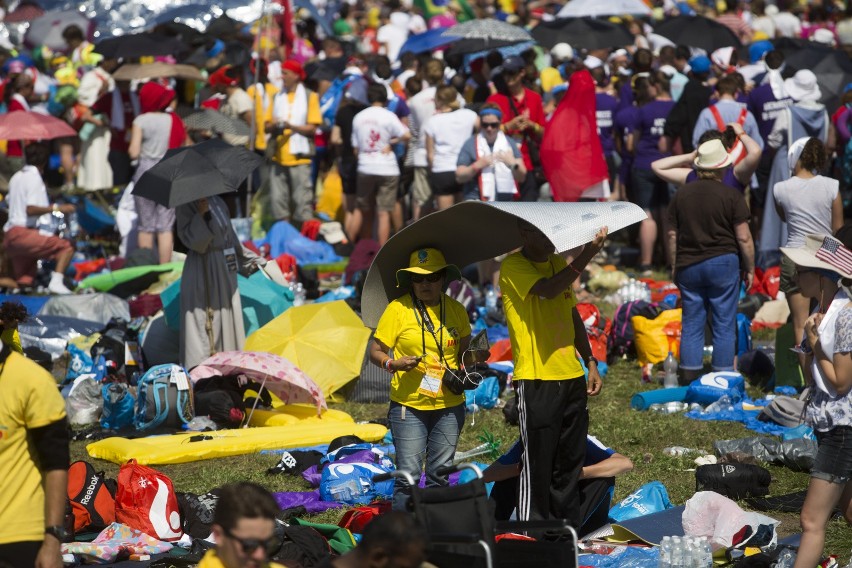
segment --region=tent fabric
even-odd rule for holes
[[[323,394],[327,397],[360,375],[365,350],[371,331],[364,326],[357,314],[342,300],[328,303],[310,304],[291,308],[250,335],[246,340],[245,349],[251,351],[264,351],[285,357],[301,369],[321,387]]]
[[[0,303],[7,302],[17,302],[22,304],[30,315],[38,314],[42,308],[49,300],[51,296],[32,296],[17,294],[0,294]]]
[[[158,273],[170,272],[174,270],[182,270],[183,262],[175,262],[167,264],[159,265],[136,266],[98,274],[87,277],[78,285],[83,288],[91,288],[102,292],[106,292],[117,286],[147,275],[153,273]]]
[[[243,314],[243,321],[247,336],[259,329],[291,307],[293,302],[293,292],[288,288],[279,285],[266,278],[261,271],[257,271],[248,278],[238,274],[237,278]],[[161,294],[166,322],[170,328],[176,331],[180,331],[180,278],[166,288]]]
[[[140,334],[140,345],[147,365],[151,366],[170,363],[179,365],[179,349],[180,337],[179,332],[167,325],[164,313],[160,312],[150,319]]]
[[[331,245],[323,241],[315,241],[304,236],[296,229],[286,221],[279,221],[272,226],[264,239],[254,241],[255,245],[259,248],[265,245],[269,246],[270,256],[274,259],[284,253],[290,254],[295,257],[300,265],[311,264],[333,263],[340,261],[341,257],[337,255]]]
[[[40,310],[39,315],[60,316],[69,317],[106,324],[113,318],[118,318],[127,321],[131,320],[128,302],[118,297],[107,293],[64,296],[53,296]]]
[[[99,322],[91,321],[70,317],[46,315],[37,315],[31,317],[18,327],[22,348],[37,347],[49,353],[55,361],[66,349],[68,341],[78,336],[88,336],[99,331],[104,326]]]

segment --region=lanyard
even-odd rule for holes
[[[421,334],[423,354],[425,356],[426,352],[425,341],[425,331],[429,331],[436,343],[440,361],[446,365],[442,346],[444,323],[444,303],[443,294],[440,303],[440,321],[441,325],[439,331],[440,339],[435,333],[435,328],[424,303],[412,293],[411,294],[415,310],[415,317],[421,329]]]

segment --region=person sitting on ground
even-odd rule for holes
[[[0,332],[0,339],[4,348],[8,348],[20,354],[24,353],[21,343],[18,331],[19,324],[25,321],[29,315],[26,308],[20,302],[12,301],[7,301],[0,304],[0,326],[2,326],[2,332]]]
[[[580,536],[588,534],[606,525],[615,483],[615,477],[633,470],[633,462],[627,457],[607,447],[593,436],[587,434],[585,457],[579,480],[580,505],[582,524],[577,531]],[[484,482],[495,482],[490,494],[491,499],[495,502],[495,517],[498,521],[509,520],[516,507],[518,499],[518,479],[521,469],[522,442],[519,438],[510,449],[483,472]]]
[[[56,212],[67,214],[75,212],[75,206],[68,204],[62,205],[50,204],[43,176],[49,157],[49,150],[44,144],[34,143],[27,146],[25,152],[27,164],[10,179],[7,201],[9,205],[9,217],[4,227],[5,236],[4,245],[12,266],[13,276],[20,286],[32,286],[37,272],[37,260],[55,260],[56,264],[48,286],[48,292],[55,294],[69,294],[73,293],[64,285],[63,276],[75,251],[70,242],[53,235],[45,235],[38,228],[43,216],[49,216]]]
[[[393,511],[377,517],[367,524],[357,547],[341,557],[320,565],[320,568],[327,566],[333,568],[415,568],[424,565],[425,555],[426,534],[411,514]]]
[[[257,484],[248,482],[241,482],[224,485],[221,489],[214,514],[212,530],[216,543],[216,547],[208,551],[198,564],[198,568],[284,568],[279,564],[269,562],[269,556],[280,549],[282,542],[276,531],[276,518],[279,508],[273,496],[264,488]]]

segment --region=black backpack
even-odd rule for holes
[[[696,491],[713,491],[735,500],[751,497],[760,497],[769,494],[769,485],[771,481],[771,476],[768,470],[758,465],[739,463],[718,463],[698,466],[696,470]]]
[[[211,534],[215,510],[220,492],[218,488],[201,495],[186,493],[177,493],[176,495],[180,509],[184,532],[196,539],[206,539]]]

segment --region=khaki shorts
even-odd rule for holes
[[[414,167],[414,178],[411,187],[411,197],[418,205],[423,206],[432,199],[432,190],[429,183],[428,174],[428,168],[424,167]]]
[[[797,284],[796,275],[796,267],[792,260],[785,256],[782,256],[781,262],[780,281],[780,290],[787,294],[797,293],[800,291]]]
[[[370,211],[374,209],[381,211],[393,211],[397,200],[397,189],[399,182],[399,176],[383,176],[358,173],[356,193],[356,206],[360,209],[366,211]]]

